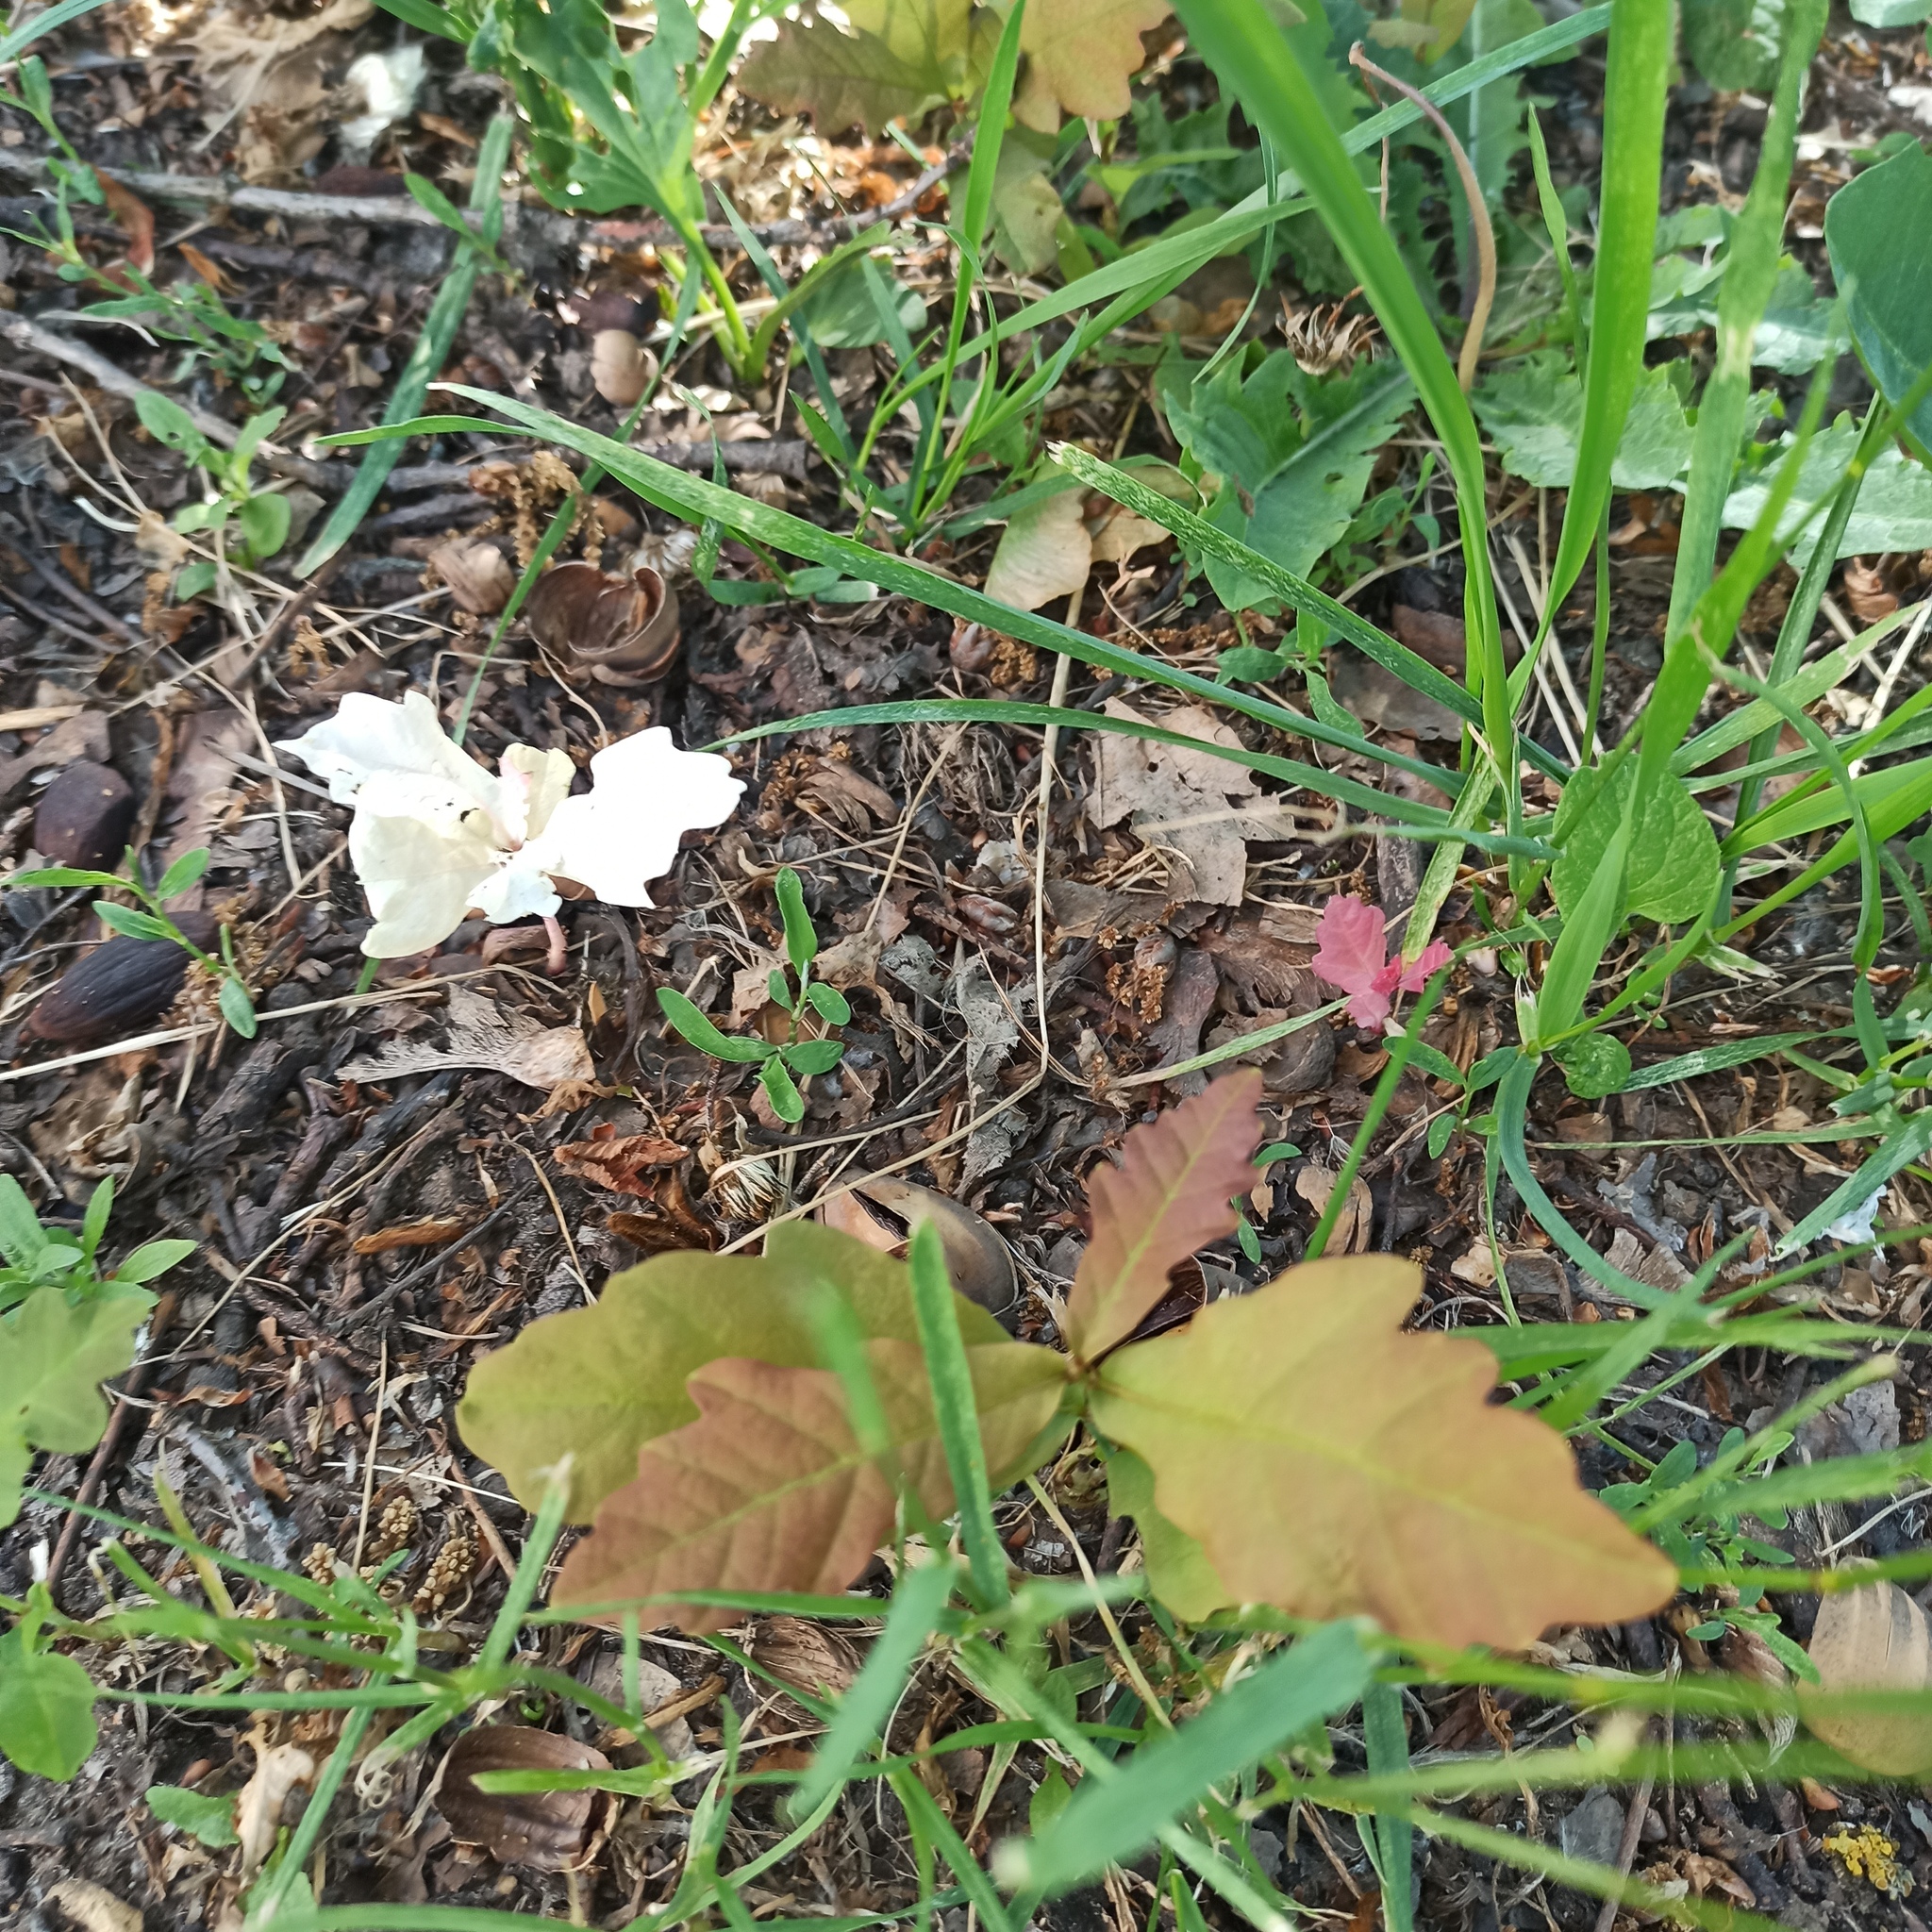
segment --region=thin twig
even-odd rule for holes
[[[1368,58],[1359,42],[1351,48],[1350,61],[1363,72],[1393,89],[1420,109],[1441,136],[1457,167],[1470,212],[1477,257],[1478,285],[1457,362],[1458,382],[1465,393],[1472,389],[1478,366],[1482,342],[1493,302],[1497,276],[1497,258],[1493,232],[1481,189],[1466,152],[1441,109],[1419,91],[1400,80]]]

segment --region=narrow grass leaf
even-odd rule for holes
[[[990,1608],[1008,1595],[1006,1560],[992,1519],[986,1452],[977,1420],[974,1379],[956,1313],[957,1297],[948,1278],[941,1239],[938,1225],[927,1220],[914,1228],[908,1256],[913,1305],[936,1422],[958,1510],[975,1595]]]
[[[906,1686],[910,1671],[937,1625],[958,1576],[957,1567],[948,1560],[903,1572],[884,1625],[856,1680],[841,1699],[810,1765],[788,1801],[787,1810],[794,1822],[807,1816],[844,1780],[858,1759],[871,1748]]]
[[[1114,1863],[1126,1862],[1156,1838],[1158,1827],[1180,1817],[1212,1787],[1262,1760],[1309,1725],[1346,1709],[1359,1700],[1373,1666],[1353,1623],[1341,1622],[1315,1630],[1237,1682],[1174,1733],[1140,1748],[1115,1778],[1084,1780],[1058,1819],[1028,1844],[1009,1848],[1001,1860],[1021,1885],[1050,1893],[1062,1891]]]

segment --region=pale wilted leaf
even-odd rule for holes
[[[542,1499],[547,1471],[569,1453],[573,1457],[568,1520],[588,1523],[607,1494],[636,1477],[641,1445],[694,1419],[699,1411],[684,1387],[691,1372],[726,1354],[804,1368],[820,1360],[806,1299],[819,1279],[836,1279],[847,1293],[863,1334],[912,1341],[917,1334],[906,1265],[841,1234],[805,1223],[772,1227],[760,1258],[669,1252],[610,1277],[597,1305],[541,1318],[474,1369],[457,1417],[464,1442],[502,1473],[514,1494],[533,1510]],[[1005,1334],[984,1310],[959,1300],[960,1329],[968,1344],[1001,1342]]]
[[[984,586],[987,595],[1016,609],[1030,610],[1084,588],[1091,565],[1092,541],[1082,518],[1082,498],[1078,489],[1069,489],[1022,507],[1008,521],[999,541]]]
[[[1159,25],[1171,11],[1166,0],[1030,0],[1021,32],[1021,47],[1029,58],[1024,83],[1013,105],[1016,116],[1024,125],[1049,133],[1058,130],[1060,112],[1104,120],[1121,119],[1130,108],[1129,78],[1144,62],[1141,34]]]
[[[858,1442],[848,1419],[844,1387],[830,1371],[740,1358],[710,1361],[688,1379],[700,1419],[643,1445],[635,1480],[606,1498],[590,1537],[574,1547],[558,1579],[552,1601],[560,1607],[628,1601],[685,1591],[839,1592],[848,1586],[890,1531],[896,1512],[893,1485]],[[1004,1341],[967,1349],[991,1478],[999,1488],[1030,1462],[1065,1393],[1065,1360],[1047,1348]],[[864,1348],[901,1473],[931,1514],[943,1517],[953,1507],[950,1478],[931,1404],[923,1354],[915,1342],[874,1339]],[[663,1607],[662,1617],[695,1634],[726,1627],[741,1612],[684,1604]]]
[[[522,1083],[546,1091],[566,1080],[590,1081],[596,1072],[582,1033],[574,1025],[545,1027],[524,1013],[500,1009],[488,998],[454,982],[449,990],[449,1031],[442,1045],[408,1039],[394,1041],[341,1068],[343,1078],[381,1080],[454,1067],[477,1067],[504,1073]]]
[[[1565,1441],[1530,1415],[1489,1405],[1495,1360],[1474,1341],[1400,1331],[1422,1283],[1414,1265],[1379,1256],[1306,1263],[1251,1295],[1209,1305],[1185,1329],[1122,1350],[1102,1365],[1091,1414],[1101,1434],[1136,1451],[1153,1470],[1158,1510],[1199,1542],[1236,1601],[1266,1602],[1310,1620],[1368,1613],[1400,1636],[1457,1647],[1480,1642],[1519,1649],[1551,1623],[1608,1623],[1641,1616],[1670,1598],[1676,1570],[1581,1488]]]
[[[1235,1228],[1234,1198],[1245,1195],[1259,1178],[1251,1158],[1259,1135],[1255,1111],[1262,1091],[1259,1073],[1246,1069],[1215,1081],[1202,1093],[1127,1135],[1119,1169],[1103,1160],[1086,1178],[1093,1230],[1068,1297],[1067,1338],[1077,1359],[1091,1361],[1125,1338],[1165,1294],[1170,1268]]]
[[[1800,1683],[1799,1697],[1806,1723],[1815,1734],[1856,1763],[1888,1776],[1915,1777],[1932,1770],[1932,1713],[1924,1708],[1837,1710],[1820,1705],[1821,1694],[1854,1691],[1924,1692],[1932,1689],[1932,1619],[1897,1585],[1883,1581],[1823,1597],[1807,1653],[1822,1681],[1816,1689]]]

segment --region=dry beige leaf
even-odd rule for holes
[[[84,1932],[143,1932],[142,1913],[99,1885],[84,1879],[66,1879],[49,1888],[46,1896],[62,1913],[84,1928]]]
[[[1342,1253],[1364,1253],[1370,1246],[1373,1224],[1373,1201],[1367,1185],[1357,1174],[1351,1183],[1348,1199],[1338,1216],[1330,1240],[1331,1251]],[[1325,1212],[1339,1175],[1310,1163],[1295,1175],[1295,1189],[1318,1218]]]
[[[1022,26],[1021,46],[1029,58],[1024,86],[1012,107],[1021,123],[1041,132],[1058,132],[1061,112],[1101,120],[1117,120],[1127,114],[1130,104],[1129,78],[1144,62],[1141,35],[1160,24],[1171,11],[1166,0],[1032,0]]]
[[[247,1740],[256,1752],[256,1769],[236,1801],[236,1827],[241,1847],[242,1875],[245,1880],[258,1872],[275,1847],[281,1824],[284,1804],[293,1788],[312,1784],[317,1763],[309,1752],[294,1744],[268,1745],[264,1727],[258,1724]]]
[[[524,1084],[547,1091],[568,1080],[592,1081],[595,1069],[582,1033],[575,1026],[545,1027],[522,1013],[504,1014],[489,999],[458,983],[449,989],[449,1031],[442,1046],[412,1040],[395,1041],[341,1068],[342,1077],[369,1081],[453,1068],[482,1068],[503,1073]]]
[[[517,575],[500,550],[487,541],[456,537],[432,551],[427,560],[450,590],[454,600],[463,610],[479,615],[492,615],[503,609],[515,587]]]
[[[1168,853],[1174,862],[1168,886],[1172,896],[1238,907],[1244,896],[1247,839],[1279,839],[1292,823],[1260,793],[1253,774],[1241,764],[1206,752],[1118,733],[1101,732],[1096,756],[1096,783],[1087,809],[1096,825],[1105,828],[1128,818],[1141,841]],[[1179,734],[1238,749],[1241,742],[1230,728],[1201,708],[1184,706],[1156,718],[1115,698],[1105,706],[1108,716],[1157,724]]]
[[[1096,521],[1089,522],[1091,534],[1091,559],[1094,563],[1125,560],[1143,546],[1173,541],[1170,532],[1154,521],[1120,506],[1108,505]]]
[[[1932,1688],[1932,1619],[1896,1584],[1881,1581],[1823,1597],[1808,1652],[1822,1680],[1820,1686],[1799,1685],[1800,1710],[1812,1732],[1858,1765],[1889,1776],[1916,1777],[1932,1771],[1932,1714],[1924,1709],[1833,1709],[1820,1699],[1840,1692],[1924,1693]]]
[[[984,585],[987,596],[1017,609],[1031,610],[1082,590],[1088,580],[1093,555],[1093,542],[1083,519],[1083,499],[1077,489],[1070,488],[1022,508],[1008,521]]]
[[[629,408],[641,399],[657,374],[657,359],[629,329],[615,327],[597,330],[592,339],[591,363],[592,383],[601,397],[617,407]]]
[[[863,1654],[842,1632],[791,1615],[774,1615],[758,1623],[747,1649],[756,1662],[786,1684],[813,1697],[836,1699],[842,1696],[856,1680],[863,1664]]]

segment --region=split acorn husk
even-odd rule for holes
[[[640,566],[626,575],[613,575],[588,561],[558,564],[538,579],[525,607],[525,620],[538,641],[570,669],[616,671],[645,681],[664,675],[675,660],[681,638],[677,597],[656,570]]]
[[[876,1175],[824,1203],[817,1216],[824,1224],[901,1259],[907,1254],[914,1229],[928,1222],[938,1228],[953,1287],[1011,1329],[1017,1322],[1021,1300],[1016,1268],[1008,1245],[985,1218],[944,1194],[891,1175]]]

